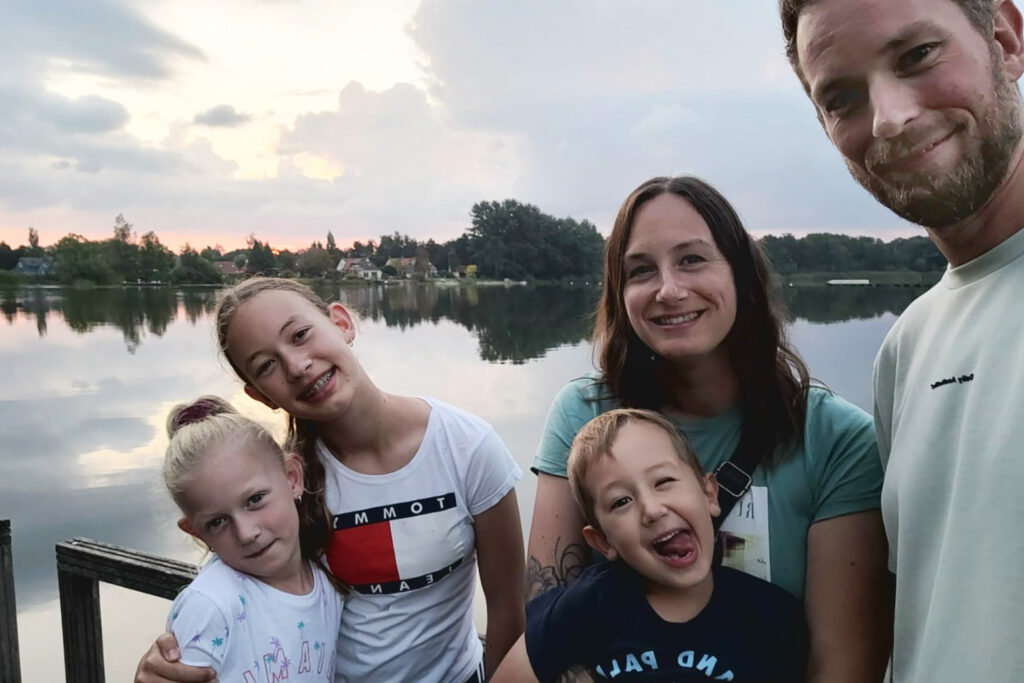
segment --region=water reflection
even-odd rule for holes
[[[801,319],[814,323],[829,323],[876,318],[888,313],[899,315],[914,299],[922,294],[925,290],[921,288],[911,287],[877,287],[840,286],[836,287],[788,287],[784,289],[784,295],[791,314],[796,319]]]
[[[467,287],[406,284],[352,288],[322,282],[314,287],[326,300],[340,300],[364,317],[402,330],[426,322],[436,323],[443,319],[453,320],[475,334],[479,342],[479,357],[485,361],[521,363],[543,356],[550,349],[588,339],[591,326],[589,318],[598,294],[593,288],[471,286]],[[39,337],[47,335],[47,315],[58,312],[71,330],[84,335],[99,326],[113,326],[121,331],[128,352],[135,353],[145,332],[162,337],[181,304],[187,320],[193,324],[213,311],[218,291],[213,289],[188,289],[181,292],[165,288],[64,290],[38,288],[0,291],[0,307],[9,324],[19,315],[34,317]]]
[[[123,288],[67,289],[35,288],[23,290],[5,290],[0,293],[0,308],[8,323],[13,323],[18,313],[35,318],[37,332],[41,338],[47,334],[47,317],[51,312],[60,313],[69,329],[80,334],[88,334],[99,326],[112,326],[120,330],[129,354],[136,351],[145,332],[158,337],[164,334],[177,312],[179,304],[183,305],[186,318],[193,323],[213,310],[217,289],[192,289],[181,291],[159,287],[155,288]]]
[[[0,518],[12,519],[19,619],[37,610],[35,620],[60,639],[53,543],[74,536],[87,536],[193,562],[200,557],[174,524],[177,514],[161,486],[159,470],[166,439],[162,423],[171,405],[207,392],[226,396],[241,410],[272,426],[282,420],[243,395],[238,381],[217,355],[211,316],[218,291],[211,289],[99,289],[82,291],[36,288],[0,292],[0,357],[4,380],[0,385]],[[404,394],[433,396],[471,410],[493,424],[523,469],[529,466],[552,397],[566,381],[592,371],[589,318],[597,299],[596,288],[396,285],[352,288],[329,283],[319,288],[326,298],[343,300],[362,318],[354,348],[367,372],[386,390]],[[871,360],[894,317],[919,290],[842,288],[792,290],[786,292],[797,320],[791,334],[814,374],[856,404],[869,409]],[[41,663],[53,655],[52,638],[22,631],[24,680],[50,680]],[[121,621],[152,638],[163,624],[163,614],[104,606],[104,623]],[[536,479],[528,474],[517,487],[525,534],[533,502]],[[128,644],[120,655],[127,670],[145,644]]]
[[[363,316],[402,329],[429,321],[434,323],[443,318],[450,319],[479,334],[483,360],[521,362],[542,356],[548,349],[590,338],[599,290],[595,287],[446,287],[403,285],[339,290],[328,286],[319,288],[319,293],[329,300],[338,299]],[[792,319],[818,323],[830,323],[878,318],[886,314],[898,315],[925,290],[913,287],[787,287],[782,291]]]
[[[403,330],[424,323],[450,319],[472,332],[479,341],[479,357],[484,361],[520,364],[543,356],[551,349],[589,339],[592,327],[592,315],[599,293],[596,287],[557,287],[447,286],[406,284],[353,287],[324,282],[313,286],[325,299],[342,301],[364,318]],[[0,291],[0,309],[9,324],[20,314],[34,318],[39,337],[47,335],[47,315],[54,311],[62,315],[69,329],[86,335],[98,326],[109,325],[121,330],[127,351],[134,354],[142,340],[143,332],[162,337],[181,305],[186,319],[193,324],[212,313],[218,290],[197,288],[179,291],[163,288],[63,290],[37,288]],[[897,315],[923,291],[916,288],[888,287],[789,287],[783,292],[793,318],[819,324],[876,318],[888,313]]]
[[[338,298],[364,318],[384,321],[387,326],[402,329],[429,321],[435,323],[442,319],[452,320],[474,333],[478,340],[480,359],[490,362],[508,362],[519,364],[545,355],[548,350],[567,344],[574,344],[589,338],[592,327],[590,315],[596,303],[598,291],[590,287],[442,287],[408,285],[359,289],[342,289]]]

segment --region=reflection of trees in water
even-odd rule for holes
[[[55,308],[60,299],[60,292],[50,289],[42,289],[22,290],[15,289],[5,289],[0,292],[0,307],[8,323],[12,325],[20,310],[27,317],[35,317],[37,331],[40,337],[45,336],[47,332],[47,324],[46,315],[49,310]]]
[[[548,286],[528,287],[472,286],[444,287],[404,285],[341,290],[340,299],[362,317],[383,322],[388,326],[402,329],[427,321],[436,322],[443,318],[455,321],[475,333],[479,341],[481,358],[491,362],[506,361],[520,363],[543,356],[549,349],[582,341],[590,336],[592,325],[591,317],[598,295],[597,289]]]
[[[324,282],[313,287],[327,300],[339,299],[364,318],[404,329],[429,321],[452,320],[472,331],[478,340],[481,359],[519,363],[545,355],[548,350],[588,339],[592,329],[592,314],[599,294],[597,289],[552,286],[518,287],[485,286],[379,285],[340,288],[334,283]],[[111,325],[121,330],[129,352],[135,352],[145,332],[161,337],[180,309],[191,324],[213,324],[208,319],[215,306],[218,289],[125,288],[66,290],[36,288],[0,290],[0,311],[10,324],[20,314],[34,317],[40,337],[46,334],[48,313],[61,313],[70,329],[84,335],[100,325]],[[818,324],[875,317],[888,313],[899,315],[924,289],[896,287],[786,287],[783,291],[792,316]]]
[[[550,349],[567,344],[577,343],[589,338],[592,328],[591,315],[597,300],[597,289],[539,287],[513,289],[503,292],[495,288],[479,290],[479,305],[466,305],[465,301],[456,301],[460,306],[454,311],[456,320],[477,332],[482,359],[489,361],[510,361],[517,363],[542,356]]]
[[[887,313],[898,315],[916,298],[926,291],[924,288],[910,287],[894,287],[827,286],[823,287],[786,287],[783,291],[791,316],[815,323],[826,323],[875,318]]]
[[[146,328],[158,337],[162,335],[177,309],[177,292],[166,288],[136,289],[67,290],[63,304],[64,318],[70,328],[81,333],[90,331],[98,325],[112,325],[121,330],[129,352],[134,352],[141,341],[142,329]]]
[[[336,283],[322,282],[313,286],[326,300],[341,300],[364,318],[383,322],[389,327],[405,329],[427,321],[453,320],[473,332],[479,341],[480,355],[484,360],[520,363],[543,355],[550,349],[588,339],[592,326],[590,318],[598,295],[597,289],[556,287],[446,286],[407,284],[386,286],[378,285],[340,288]],[[52,312],[61,314],[70,329],[84,335],[103,325],[120,328],[129,352],[135,352],[145,333],[162,336],[180,309],[190,324],[213,324],[205,319],[211,315],[219,292],[215,289],[190,288],[179,291],[167,288],[102,288],[81,290],[37,289],[0,290],[0,310],[11,324],[19,314],[35,317],[40,336],[45,335],[47,316]]]
[[[111,325],[121,330],[128,350],[133,353],[141,342],[143,331],[156,336],[162,336],[177,313],[180,297],[187,317],[193,323],[213,309],[216,299],[216,289],[196,289],[183,292],[161,287],[157,288],[119,288],[54,290],[46,289],[20,290],[13,294],[4,293],[2,297],[2,309],[9,323],[13,322],[18,310],[36,318],[40,336],[45,335],[47,315],[51,312],[60,313],[70,329],[84,335],[100,325]]]
[[[584,340],[591,335],[593,311],[599,294],[596,288],[534,287],[436,287],[411,285],[341,289],[341,300],[365,318],[384,321],[388,326],[408,327],[428,320],[451,319],[473,331],[479,339],[481,356],[484,360],[521,362],[542,356],[551,348]],[[784,293],[791,315],[817,324],[878,317],[886,313],[900,314],[924,289],[901,287],[786,287]],[[320,293],[328,299],[337,299],[336,290],[324,289]]]
[[[9,324],[12,324],[19,309],[18,302],[18,289],[0,288],[0,311]]]
[[[190,323],[194,325],[201,319],[213,313],[218,298],[219,290],[213,289],[190,289],[182,291],[182,302],[186,319]]]

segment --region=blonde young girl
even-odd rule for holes
[[[522,631],[524,560],[518,509],[513,486],[522,473],[491,426],[466,412],[434,399],[397,396],[380,391],[366,374],[350,347],[356,337],[352,317],[341,304],[327,304],[306,287],[291,280],[255,278],[238,285],[223,297],[216,312],[220,346],[251,397],[290,415],[290,432],[305,466],[305,485],[311,499],[324,501],[332,517],[332,530],[326,556],[333,574],[352,587],[343,615],[336,681],[441,681],[459,683],[484,680]],[[153,647],[140,665],[137,682],[201,680],[199,672],[170,663]],[[486,648],[482,648],[471,619],[477,565],[487,606]],[[157,644],[171,650],[165,638]]]
[[[191,584],[175,599],[167,623],[181,645],[181,660],[188,664],[213,667],[222,681],[333,681],[334,650],[342,611],[341,597],[314,559],[319,556],[320,534],[307,512],[305,524],[300,524],[303,486],[303,466],[297,455],[286,455],[264,428],[242,416],[220,398],[208,396],[173,408],[168,420],[169,443],[163,471],[165,483],[183,515],[178,524],[181,529],[202,541],[215,554]]]

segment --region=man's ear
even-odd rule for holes
[[[273,410],[275,410],[279,407],[261,392],[251,385],[247,383],[244,387],[244,392],[251,398],[267,406]]]
[[[301,497],[304,491],[304,463],[300,456],[294,453],[286,454],[284,465],[286,477],[289,483],[290,490],[293,498]]]
[[[183,517],[178,520],[177,525],[181,530],[190,535],[197,538],[199,537],[190,521],[187,518]]]
[[[709,507],[712,517],[717,518],[721,513],[721,508],[718,502],[718,494],[719,486],[716,478],[713,473],[709,473],[704,476],[703,486],[705,494],[708,500]]]
[[[328,314],[332,323],[342,331],[346,342],[351,345],[354,340],[355,336],[355,327],[353,319],[350,313],[341,303],[335,302],[328,305]]]
[[[612,561],[618,559],[619,554],[609,543],[601,530],[591,525],[586,525],[583,529],[583,536],[588,545],[602,554],[607,560]]]
[[[1011,0],[1003,0],[994,8],[993,39],[999,49],[1004,73],[1011,82],[1016,82],[1024,72],[1024,37],[1022,37],[1022,15]]]

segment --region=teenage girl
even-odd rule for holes
[[[219,302],[216,318],[220,347],[252,398],[289,413],[290,435],[304,462],[307,496],[326,505],[332,521],[326,556],[333,575],[352,588],[343,613],[335,682],[360,681],[483,681],[522,632],[524,564],[521,528],[514,486],[522,473],[492,427],[473,415],[435,399],[398,396],[383,392],[368,377],[351,349],[356,331],[350,314],[340,303],[327,304],[310,289],[290,279],[252,278],[229,291]],[[174,647],[164,635],[142,661],[135,680],[140,682],[205,680],[201,673],[167,661]],[[472,605],[477,565],[486,602],[486,647],[482,647],[472,622]]]
[[[202,541],[215,555],[174,602],[166,624],[181,645],[181,662],[213,668],[221,681],[261,682],[286,679],[297,681],[333,681],[335,646],[342,612],[342,599],[314,558],[319,555],[313,525],[300,525],[304,471],[298,455],[286,455],[264,428],[239,414],[222,399],[209,396],[175,407],[168,419],[169,442],[163,471],[165,483],[183,515],[178,524],[181,529]]]

